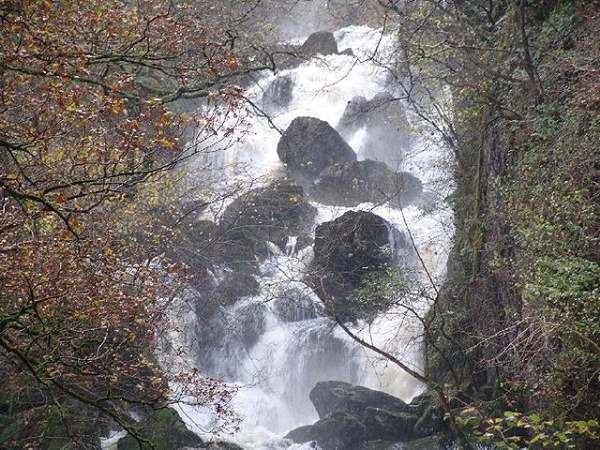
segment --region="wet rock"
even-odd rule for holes
[[[429,436],[446,429],[446,425],[443,419],[443,412],[437,404],[436,395],[430,391],[426,391],[412,400],[410,404],[416,410],[419,417],[414,427],[415,435],[422,436]]]
[[[341,127],[355,129],[362,126],[377,126],[381,124],[391,126],[401,124],[407,124],[406,114],[400,101],[387,92],[376,94],[370,101],[363,96],[357,96],[349,101],[343,114],[339,124]]]
[[[234,443],[223,441],[219,441],[217,442],[213,442],[208,444],[208,445],[205,450],[242,450],[244,449],[240,446]]]
[[[417,202],[422,194],[422,184],[420,180],[407,172],[394,172],[383,162],[368,160],[335,164],[326,168],[320,174],[314,185],[313,194],[318,201],[331,205],[355,206],[364,202],[370,202],[378,204],[387,202],[396,207],[403,207]]]
[[[437,433],[437,434],[409,441],[405,443],[402,449],[407,450],[440,450],[448,448],[454,448],[448,445],[448,440],[443,433]]]
[[[225,211],[219,225],[228,247],[230,258],[246,257],[250,255],[264,257],[269,254],[269,242],[275,243],[283,252],[289,236],[295,236],[309,234],[313,225],[316,210],[305,198],[303,189],[289,180],[284,179],[275,181],[269,186],[250,191],[234,201]]]
[[[288,435],[296,442],[305,442],[316,439],[316,431],[314,427],[318,424],[325,423],[331,418],[350,417],[356,420],[360,425],[360,435],[355,435],[353,444],[357,450],[390,450],[399,448],[400,443],[411,442],[415,449],[420,448],[428,442],[437,442],[437,438],[430,438],[446,431],[445,425],[436,404],[434,395],[427,392],[417,397],[409,404],[386,393],[339,381],[318,382],[310,394],[310,398],[321,419],[316,424],[295,430]],[[331,433],[339,428],[329,427],[326,432]],[[422,438],[428,438],[429,440],[416,441]],[[443,448],[435,446],[431,449]]]
[[[196,355],[198,363],[208,375],[216,378],[233,379],[239,379],[242,361],[246,358],[249,350],[254,346],[266,329],[266,315],[269,307],[263,303],[252,298],[248,298],[239,301],[229,308],[221,308],[208,318],[201,317],[199,313],[197,328],[194,334],[193,341],[196,347]],[[240,363],[223,365],[223,354],[231,361],[237,361]]]
[[[382,440],[373,440],[365,442],[360,445],[359,450],[401,450],[405,448],[404,443],[400,442],[394,442]],[[434,450],[433,448],[430,450]]]
[[[303,426],[291,431],[286,438],[298,443],[304,443],[314,441],[324,450],[338,450],[345,449],[349,450],[356,449],[364,439],[366,431],[364,425],[351,415],[343,412],[335,412],[310,426]]]
[[[143,445],[142,450],[147,449],[166,450],[179,449],[189,447],[202,447],[204,444],[200,437],[188,430],[184,423],[175,410],[169,408],[165,408],[155,412],[139,424],[141,435],[153,445]],[[140,450],[137,440],[133,436],[129,435],[117,441],[117,450]]]
[[[368,302],[352,294],[364,283],[380,275],[384,276],[393,265],[399,253],[399,248],[407,248],[408,244],[401,233],[396,230],[384,219],[370,212],[358,211],[350,211],[333,221],[324,223],[318,226],[315,233],[314,258],[308,281],[325,304],[327,313],[334,315],[343,321],[361,318],[367,319],[381,309],[389,307],[385,302],[385,297],[380,299],[373,295]]]
[[[300,48],[300,53],[307,57],[314,56],[319,54],[324,56],[338,53],[338,46],[333,33],[326,31],[319,31],[310,35]]]
[[[356,155],[352,149],[344,140],[337,131],[326,122],[316,118],[306,117],[298,117],[292,121],[289,127],[283,134],[277,146],[277,151],[281,160],[296,179],[302,183],[312,183],[323,169],[331,165],[356,160]]]
[[[289,74],[276,77],[267,87],[263,95],[263,106],[268,112],[287,107],[292,100],[293,94],[294,81],[292,75]]]
[[[317,318],[319,311],[318,305],[312,300],[308,287],[291,287],[291,288],[283,290],[275,300],[274,307],[276,314],[283,320],[287,322],[295,322]]]
[[[362,145],[361,155],[365,158],[384,162],[394,169],[399,168],[412,141],[409,131],[409,125],[406,114],[401,102],[388,93],[381,93],[369,100],[362,96],[358,96],[349,101],[337,127],[341,134],[347,139],[361,127],[365,127],[367,134],[366,138]]]
[[[368,431],[369,437],[381,439],[406,441],[420,436],[416,435],[414,428],[419,418],[409,407],[404,410],[394,409],[387,409],[375,407],[370,407],[365,409],[363,416],[363,422]]]
[[[336,411],[342,411],[361,418],[363,417],[367,408],[384,408],[392,411],[405,412],[413,411],[411,407],[403,401],[384,392],[379,391],[360,386],[356,386],[342,381],[328,381],[317,383],[310,393],[310,398],[318,413],[321,418],[326,416]]]
[[[222,280],[213,291],[213,298],[216,298],[219,305],[222,306],[228,306],[233,304],[239,299],[243,297],[253,296],[258,294],[260,290],[259,284],[256,279],[251,273],[243,272],[228,272]]]

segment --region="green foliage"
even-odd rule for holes
[[[560,320],[566,322],[568,326],[578,328],[581,332],[592,333],[600,333],[600,265],[582,258],[570,258],[560,259],[542,258],[534,267],[531,278],[524,290],[524,297],[532,301],[543,300],[552,312],[554,320]]]
[[[369,320],[373,319],[377,313],[389,309],[392,305],[405,300],[409,293],[409,285],[408,274],[399,268],[388,266],[378,271],[367,274],[363,280],[360,287],[355,291],[350,307],[354,316]]]
[[[561,422],[551,419],[545,419],[538,413],[525,414],[513,411],[505,411],[501,417],[485,418],[475,407],[469,407],[462,410],[457,417],[457,421],[474,441],[487,445],[492,445],[495,449],[510,450],[545,448],[560,449],[577,448],[582,440],[600,442],[600,424],[597,419]]]

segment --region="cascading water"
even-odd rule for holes
[[[356,344],[334,322],[323,315],[322,301],[301,280],[313,257],[311,246],[300,249],[297,236],[289,236],[284,252],[272,244],[269,257],[259,265],[259,294],[242,298],[221,311],[219,337],[209,346],[196,345],[194,365],[214,376],[221,377],[239,389],[233,407],[242,419],[240,431],[231,438],[246,448],[302,448],[282,441],[281,437],[294,427],[312,423],[318,418],[308,396],[317,381],[340,380],[385,391],[408,401],[423,388],[415,380],[399,369]],[[335,35],[340,49],[351,48],[356,56],[340,55],[320,56],[291,69],[263,77],[247,93],[271,118],[255,117],[243,142],[210,159],[213,170],[229,182],[237,177],[265,183],[282,172],[284,168],[276,152],[280,134],[298,116],[317,117],[337,127],[349,101],[358,96],[370,99],[383,92],[394,93],[383,68],[375,62],[389,59],[394,46],[392,38],[370,28],[353,26],[337,31]],[[335,219],[350,210],[370,211],[384,218],[414,244],[429,274],[416,261],[413,266],[426,287],[431,276],[437,281],[443,276],[451,232],[451,214],[447,208],[434,208],[425,213],[422,208],[410,206],[400,210],[387,205],[362,204],[354,208],[330,206],[311,201],[318,211],[314,225]],[[422,368],[418,319],[400,306],[377,316],[370,324],[359,323],[352,326],[355,333],[399,357],[417,370]],[[445,157],[441,148],[414,137],[399,147],[386,148],[387,156],[402,153],[401,166],[393,168],[410,172],[422,179],[424,190],[442,196],[450,190],[446,175],[438,162]],[[360,161],[368,151],[371,129],[363,126],[344,134]],[[202,433],[210,426],[203,411],[181,405],[182,416],[192,430]],[[190,345],[194,333],[211,333],[210,328],[199,327],[194,312],[178,318],[185,329],[182,345]],[[288,105],[282,108],[263,94],[277,92],[275,84],[283,79],[294,88]],[[425,295],[410,306],[418,313],[423,313],[429,305]],[[398,238],[390,229],[390,243]]]

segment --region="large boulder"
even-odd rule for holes
[[[363,202],[382,203],[389,202],[391,206],[403,207],[417,202],[422,193],[422,183],[418,178],[406,172],[396,172],[390,169],[385,163],[371,160],[365,160],[334,164],[322,171],[315,183],[313,196],[323,203],[332,205],[355,206]]]
[[[417,397],[409,404],[386,393],[339,381],[318,382],[309,395],[321,419],[313,425],[301,427],[289,433],[288,438],[299,443],[315,441],[324,449],[344,448],[360,450],[388,450],[405,448],[399,444],[406,443],[411,448],[422,448],[428,442],[441,442],[445,428],[441,413],[432,394],[426,393]],[[346,427],[351,424],[355,427],[352,439],[342,443],[347,446],[335,447],[341,443],[335,439],[345,439]],[[427,438],[422,441],[417,441],[422,438]],[[434,440],[431,436],[437,436]]]
[[[364,426],[353,416],[344,412],[335,412],[330,415],[321,419],[311,426],[303,426],[291,431],[286,438],[298,443],[304,443],[313,441],[317,443],[322,450],[339,450],[344,449],[351,450],[357,448],[364,439],[366,430]]]
[[[361,148],[361,154],[364,158],[378,160],[386,163],[391,167],[395,169],[399,168],[403,161],[412,141],[409,131],[409,125],[406,113],[400,101],[388,93],[381,93],[369,100],[362,96],[358,96],[349,101],[337,127],[341,134],[347,139],[361,127],[366,127],[367,134]]]
[[[202,439],[188,429],[176,411],[170,408],[165,408],[156,411],[151,415],[138,424],[140,435],[145,439],[151,443],[151,445],[142,445],[142,449],[169,450],[191,447],[200,447],[204,446]],[[138,442],[133,436],[128,435],[117,442],[117,450],[141,450]]]
[[[415,411],[406,411],[373,407],[369,407],[364,410],[363,418],[363,422],[368,431],[369,438],[377,439],[398,440],[405,441],[415,438],[415,426],[419,418]]]
[[[377,440],[367,441],[361,444],[358,450],[404,450],[404,443],[400,442],[393,442],[379,439]],[[433,450],[434,448],[430,449]]]
[[[381,310],[387,309],[386,298],[379,298],[374,292],[367,303],[358,289],[376,281],[377,277],[387,276],[395,265],[402,249],[408,257],[408,244],[403,235],[384,219],[370,212],[360,211],[349,211],[333,221],[322,223],[316,228],[312,268],[307,280],[324,303],[327,313],[345,321],[361,318],[368,319]]]
[[[383,408],[394,411],[403,412],[411,411],[411,408],[402,400],[387,393],[340,381],[326,381],[317,383],[310,393],[310,398],[320,418],[322,418],[336,411],[343,411],[362,419],[367,408]]]
[[[272,242],[284,251],[289,236],[300,236],[299,243],[307,244],[317,211],[306,199],[302,188],[289,180],[284,179],[275,181],[269,186],[253,190],[236,199],[225,211],[219,224],[225,241],[224,245],[228,246],[230,259],[234,259],[240,256],[248,258],[248,253],[257,256],[267,256],[270,252],[268,242]]]
[[[324,55],[338,54],[338,48],[336,40],[332,32],[325,31],[319,31],[310,35],[300,48],[299,51],[304,57],[311,57],[319,54]]]
[[[282,136],[277,147],[277,152],[281,160],[300,183],[314,181],[321,171],[331,165],[356,160],[356,155],[352,149],[334,128],[326,122],[316,118],[306,117],[299,117],[293,120]]]

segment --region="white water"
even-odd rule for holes
[[[243,298],[224,312],[227,326],[220,346],[195,357],[192,364],[239,387],[233,406],[242,419],[240,432],[226,438],[251,449],[303,448],[280,439],[291,429],[319,419],[307,395],[317,381],[340,380],[386,391],[407,401],[420,392],[422,386],[401,370],[354,343],[340,328],[320,314],[321,304],[317,296],[301,282],[303,272],[312,257],[311,247],[298,251],[297,236],[290,236],[284,253],[273,245],[272,256],[261,264],[259,281],[261,289],[259,296]],[[285,110],[273,111],[273,123],[283,131],[296,116],[313,116],[337,125],[349,100],[357,96],[370,98],[389,89],[385,72],[372,61],[362,63],[349,56],[334,55],[314,60],[277,75],[293,77],[294,82],[293,99]],[[384,205],[363,204],[353,208],[333,207],[311,202],[319,210],[315,225],[334,219],[349,210],[367,210],[378,214],[407,235],[409,230],[428,271],[438,285],[444,273],[451,234],[451,214],[448,208],[439,208],[426,214],[414,205],[401,211]],[[265,118],[255,117],[243,142],[212,158],[213,169],[228,183],[237,180],[264,183],[281,173],[283,168],[276,151],[280,134]],[[419,321],[399,305],[378,317],[370,324],[358,324],[352,329],[364,339],[394,354],[416,370],[422,369]],[[405,148],[400,169],[411,172],[423,181],[425,190],[434,192],[441,198],[449,192],[447,177],[439,162],[445,160],[445,154],[438,146],[415,135],[410,148]],[[339,49],[352,48],[360,60],[367,60],[376,53],[379,60],[384,59],[393,45],[391,38],[365,27],[350,27],[336,32]],[[199,433],[207,432],[212,424],[204,411],[181,405],[181,412],[189,427]],[[187,330],[181,342],[185,346],[201,328],[194,314],[179,315],[181,329]],[[423,314],[428,306],[427,295],[432,295],[433,290],[422,268],[416,265],[426,295],[417,297],[410,307]],[[264,89],[276,79],[276,75],[265,76],[246,94],[260,105]],[[347,138],[361,160],[362,145],[370,130],[361,128]],[[247,330],[255,330],[258,335],[248,346]]]

